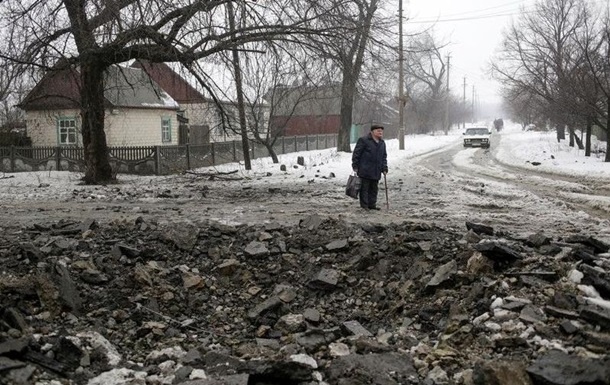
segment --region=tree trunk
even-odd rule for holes
[[[571,142],[576,144],[580,150],[584,149],[584,146],[581,139],[577,136],[575,132],[574,133],[572,129],[571,136],[573,139],[572,138]],[[572,144],[572,148],[574,145],[575,144]]]
[[[606,118],[607,116],[606,123],[606,147],[605,162],[610,162],[610,98],[608,98],[606,102],[607,111]]]
[[[93,57],[82,60],[80,68],[82,89],[81,90],[81,103],[82,133],[85,163],[85,171],[84,182],[88,184],[101,184],[111,182],[115,180],[109,160],[108,150],[104,128],[105,109],[104,88],[104,75],[106,67]]]
[[[279,163],[279,159],[273,147],[273,143],[272,143],[265,141],[266,142],[262,142],[262,143],[266,148],[268,152],[270,157],[272,158],[272,162],[275,164]]]
[[[557,141],[559,142],[565,139],[565,126],[563,123],[559,123],[556,125]]]
[[[245,106],[242,82],[242,77],[239,54],[237,48],[233,48],[232,51],[233,65],[235,80],[236,91],[238,112],[241,138],[245,169],[250,170],[252,169],[251,164],[250,151],[248,135],[247,122],[245,112]],[[228,20],[231,34],[235,34],[235,16],[231,0],[227,4]]]
[[[568,126],[569,144],[570,147],[574,147],[574,144],[575,134],[574,130],[572,126]]]
[[[344,152],[351,152],[350,137],[352,122],[353,103],[354,101],[355,86],[350,69],[344,67],[341,94],[341,107],[340,112],[341,116],[340,118],[341,124],[338,136],[337,145],[337,151]]]
[[[588,118],[587,119],[586,129],[585,140],[585,155],[586,157],[590,157],[591,153],[591,144],[592,126],[592,119]]]

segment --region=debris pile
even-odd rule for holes
[[[209,222],[166,225],[141,219],[108,223],[63,221],[0,231],[0,384],[180,384],[184,385],[313,384],[610,384],[610,246],[586,234],[553,240],[542,233],[519,236],[498,233],[488,226],[469,222],[461,233],[425,224],[353,224],[312,215],[291,226],[272,224],[233,227]]]

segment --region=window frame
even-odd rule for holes
[[[172,141],[172,122],[170,117],[162,117],[161,120],[161,139],[162,143],[171,143]]]
[[[57,142],[58,146],[74,146],[79,144],[78,131],[78,122],[76,116],[59,116],[56,122],[57,138]],[[73,125],[69,127],[62,125],[67,122],[71,122]],[[73,142],[69,140],[71,135],[75,136],[74,137]],[[62,138],[65,134],[66,140],[62,142]],[[64,133],[61,131],[67,131]]]

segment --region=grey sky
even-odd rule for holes
[[[450,86],[452,93],[460,95],[464,94],[464,77],[466,84],[466,99],[471,100],[474,86],[475,99],[480,103],[496,102],[500,101],[498,84],[489,77],[487,70],[491,57],[502,41],[502,31],[510,25],[511,21],[517,19],[522,8],[526,10],[534,5],[534,0],[470,0],[466,1],[446,0],[404,0],[405,16],[409,17],[405,24],[405,30],[410,31],[417,30],[434,25],[435,35],[439,41],[448,43],[443,52],[451,54],[450,81]]]

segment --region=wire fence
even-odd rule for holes
[[[229,142],[218,142],[200,145],[159,146],[109,147],[108,151],[111,165],[116,173],[123,173],[145,175],[161,175],[177,173],[192,169],[242,161],[245,160],[241,141],[231,141]],[[11,146],[9,147],[0,147],[0,172],[9,173],[36,171],[85,171],[84,151],[82,147],[63,146],[53,147],[25,147]],[[318,150],[337,147],[337,134],[332,134],[287,137],[279,137],[272,147],[276,155],[305,151]],[[269,156],[269,151],[263,144],[249,141],[250,160]]]

